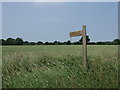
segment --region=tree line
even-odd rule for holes
[[[75,42],[71,42],[70,40],[63,42],[58,41],[50,42],[41,42],[43,41],[33,42],[25,41],[21,38],[15,38],[17,39],[11,38],[7,38],[6,40],[4,39],[0,39],[0,45],[81,45],[82,43],[83,36],[82,38],[81,36],[81,39],[79,41]],[[120,39],[114,39],[113,41],[109,41],[103,42],[102,41],[96,42],[90,42],[90,39],[88,35],[87,34],[86,39],[87,45],[120,45]]]

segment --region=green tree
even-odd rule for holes
[[[26,41],[25,40],[24,45],[29,45],[29,43],[30,42]]]
[[[16,38],[15,40],[15,44],[18,45],[23,45],[23,41],[22,38]]]
[[[70,45],[71,43],[71,41],[69,39],[66,43],[66,45]]]
[[[7,45],[14,45],[15,43],[15,39],[11,38],[7,38],[6,42],[4,43]]]
[[[88,35],[86,35],[86,43],[89,43],[90,41],[90,39]],[[81,37],[80,41],[79,39],[80,43],[82,43],[83,39],[83,37]]]
[[[49,45],[49,42],[45,42],[45,45]]]
[[[5,40],[4,39],[0,39],[0,45],[5,45]]]
[[[78,45],[82,44],[82,43],[78,41],[73,43],[74,45]]]
[[[120,45],[120,39],[114,39],[113,44],[118,45]]]
[[[104,42],[99,41],[98,43],[97,41],[97,45],[104,45]]]
[[[37,43],[33,42],[30,42],[29,45],[35,45]]]
[[[53,45],[58,45],[59,44],[56,40],[55,42],[54,40]]]
[[[2,45],[2,39],[0,39],[0,45]]]
[[[37,45],[42,45],[44,43],[40,41],[39,42],[38,40]]]

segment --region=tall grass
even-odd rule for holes
[[[2,89],[2,76],[1,78],[2,74],[2,46],[0,46],[0,89]]]
[[[118,50],[117,46],[92,46],[88,46],[88,61],[89,69],[83,68],[82,65],[82,46],[76,45],[59,45],[51,46],[53,45],[47,46],[3,46],[2,56],[3,62],[2,72],[3,76],[3,87],[6,88],[117,88],[118,86],[118,60],[117,56],[118,54],[117,50]]]

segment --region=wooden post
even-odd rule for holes
[[[84,25],[82,25],[83,35],[83,66],[86,67],[87,67],[87,51],[86,38],[86,26]]]

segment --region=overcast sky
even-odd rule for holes
[[[2,32],[2,38],[6,39],[6,38],[10,37],[15,38],[19,37],[29,41],[44,41],[42,42],[49,41],[65,41],[70,40],[69,33],[70,32],[77,31],[82,29],[82,25],[86,25],[87,27],[87,33],[90,37],[91,41],[110,41],[114,39],[118,38],[118,3],[116,2],[68,2],[54,2],[56,3],[50,2],[43,3],[41,2],[3,2],[2,7],[2,27],[3,25]],[[76,41],[80,39],[82,37],[75,37],[71,38],[71,41]]]
[[[2,38],[2,3],[0,1],[0,38]]]

